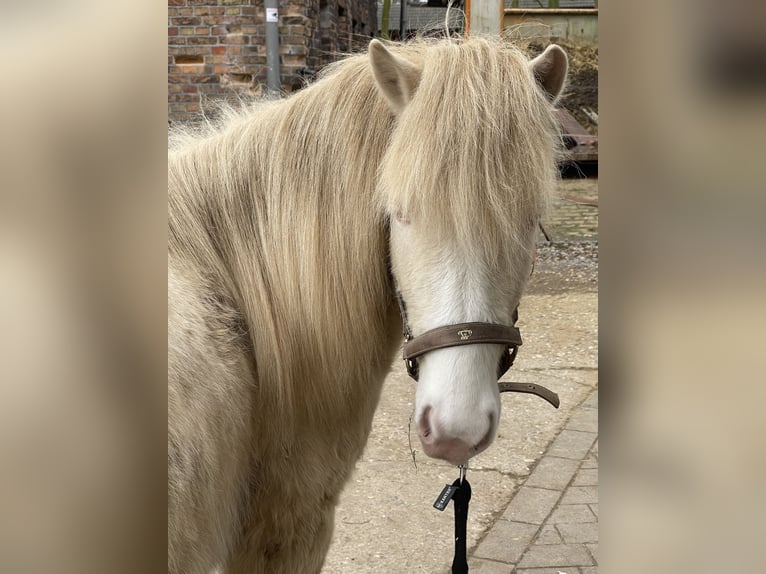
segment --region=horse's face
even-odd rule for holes
[[[521,253],[519,258],[492,262],[475,259],[458,241],[438,240],[431,232],[427,223],[393,218],[390,239],[392,269],[404,304],[410,329],[415,337],[437,327],[467,322],[479,322],[507,325],[513,325],[513,314],[524,279],[529,272],[531,261]],[[494,439],[500,414],[501,405],[497,385],[498,367],[504,348],[501,344],[476,344],[430,351],[418,358],[418,380],[416,398],[415,425],[425,453],[429,456],[459,464],[485,449]]]
[[[444,233],[444,226],[435,226],[425,211],[416,214],[390,213],[390,254],[393,274],[406,307],[407,320],[414,337],[434,328],[466,322],[480,322],[513,326],[513,313],[531,268],[537,222],[521,225],[522,233],[514,250],[502,245],[481,249],[467,243],[469,235]],[[498,367],[504,348],[501,344],[474,344],[430,351],[418,358],[418,383],[416,396],[415,423],[425,454],[459,465],[487,448],[495,438],[501,407],[497,385]],[[370,48],[371,64],[378,86],[396,114],[401,114],[416,94],[420,78],[418,66],[391,53],[381,43],[373,42]],[[542,87],[557,95],[561,88],[566,67],[566,56],[557,48],[544,54],[544,59],[530,63]]]

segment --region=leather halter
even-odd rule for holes
[[[415,338],[412,334],[407,320],[406,307],[400,294],[397,294],[403,321],[405,343],[403,347],[403,357],[409,375],[417,382],[419,375],[419,370],[417,358],[433,350],[475,344],[501,344],[505,346],[498,364],[497,375],[498,379],[504,375],[513,364],[519,347],[522,343],[520,332],[515,325],[518,315],[517,310],[514,310],[513,318],[514,326],[509,326],[480,322],[470,322],[448,325],[429,330]]]
[[[482,322],[471,322],[454,324],[435,328],[425,332],[417,337],[413,336],[408,320],[406,306],[400,292],[396,290],[396,296],[403,324],[403,331],[405,342],[403,346],[403,357],[409,376],[418,382],[419,374],[419,367],[417,359],[428,352],[439,349],[475,344],[503,344],[504,349],[498,364],[497,377],[499,380],[512,366],[522,341],[519,329],[514,325],[518,319],[518,308],[514,309],[512,326],[501,325]],[[536,384],[498,381],[499,392],[517,392],[537,395],[558,409],[560,403],[558,395],[545,387]]]

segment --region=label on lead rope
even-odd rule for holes
[[[440,493],[436,501],[434,502],[433,507],[440,511],[444,511],[457,490],[458,490],[458,487],[454,485],[445,485],[444,489]]]

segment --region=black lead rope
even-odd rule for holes
[[[467,539],[467,523],[469,504],[471,497],[471,485],[465,477],[465,468],[460,466],[460,477],[451,484],[445,486],[433,506],[440,511],[444,511],[451,500],[454,501],[455,523],[455,542],[454,557],[452,565],[452,574],[468,574],[467,553],[466,543]]]
[[[466,542],[467,536],[467,524],[469,504],[471,496],[471,487],[467,479],[463,479],[461,484],[459,478],[452,484],[458,486],[457,490],[453,496],[455,517],[455,546],[454,557],[452,567],[452,574],[468,574]]]

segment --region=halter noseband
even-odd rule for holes
[[[417,359],[428,352],[439,349],[475,344],[504,344],[504,349],[498,364],[497,376],[499,380],[512,366],[522,341],[519,329],[515,325],[518,319],[518,308],[514,309],[512,326],[480,322],[460,323],[434,328],[414,338],[409,324],[405,304],[400,292],[396,290],[396,296],[403,324],[403,331],[405,342],[403,346],[403,357],[409,376],[418,382],[419,374],[419,367]],[[499,392],[517,392],[537,395],[558,409],[560,403],[558,394],[538,384],[498,381]]]
[[[513,325],[509,326],[480,322],[470,322],[454,324],[435,328],[428,331],[415,338],[412,334],[408,321],[405,304],[401,295],[397,290],[397,298],[402,318],[405,343],[403,347],[403,357],[409,375],[417,382],[419,375],[419,368],[417,358],[433,350],[475,344],[504,344],[504,350],[498,364],[497,375],[498,379],[504,375],[512,365],[522,341],[519,329],[515,325],[519,315],[516,308],[513,314]]]

